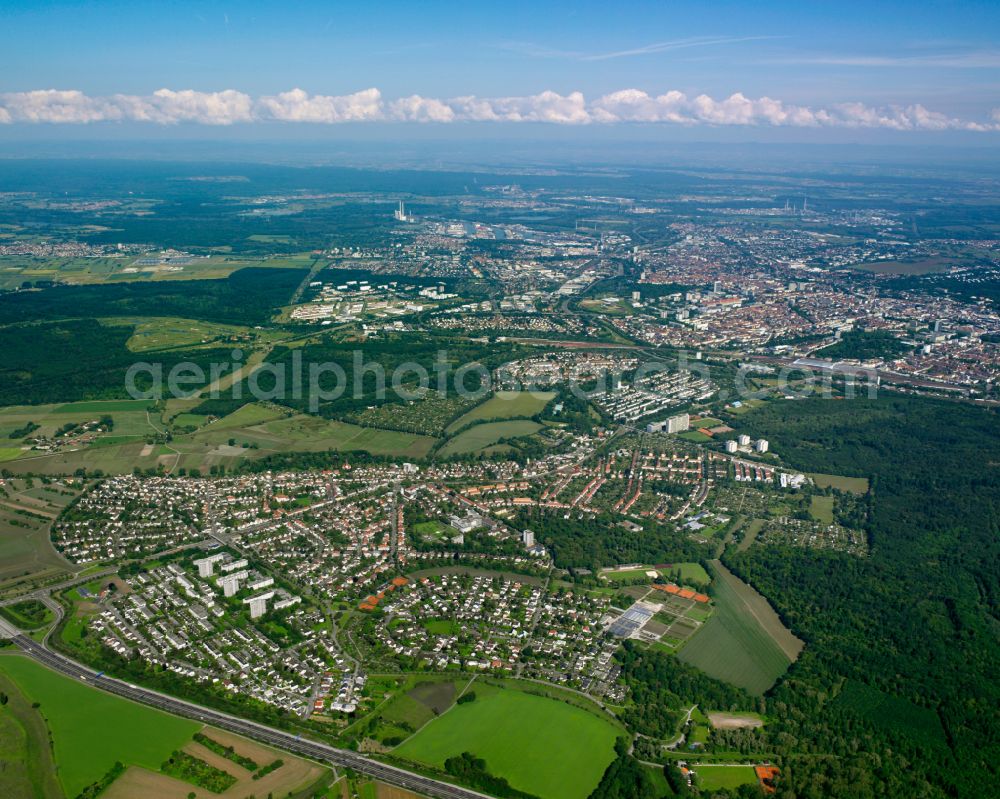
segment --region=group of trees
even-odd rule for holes
[[[657,563],[667,561],[698,561],[709,552],[672,526],[646,519],[641,530],[634,530],[621,526],[620,519],[610,514],[589,517],[564,519],[562,515],[539,509],[531,509],[519,514],[514,525],[521,529],[527,528],[535,531],[538,539],[551,553],[556,566],[560,568],[585,567],[595,572],[602,567],[624,563]]]
[[[794,547],[756,547],[724,558],[728,566],[770,599],[788,626],[807,643],[802,656],[770,695],[767,737],[786,756],[778,796],[984,796],[1000,777],[1000,653],[996,637],[1000,608],[1000,419],[996,411],[961,403],[899,397],[836,402],[817,400],[773,404],[744,418],[747,432],[769,438],[787,462],[802,470],[869,477],[872,489],[867,516],[870,558]],[[874,690],[852,692],[867,701],[837,701],[846,679]]]

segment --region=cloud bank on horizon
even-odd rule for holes
[[[441,99],[417,95],[387,100],[376,87],[344,95],[310,94],[297,88],[282,93],[257,97],[232,89],[214,92],[162,89],[147,95],[90,96],[80,91],[50,89],[0,94],[0,124],[83,124],[113,122],[132,122],[168,125],[184,123],[221,126],[254,123],[298,123],[331,124],[372,122],[469,123],[544,123],[570,125],[638,123],[692,126],[759,126],[813,128],[864,128],[903,131],[1000,131],[1000,108],[993,109],[985,120],[961,119],[928,109],[921,104],[874,106],[853,102],[816,107],[787,103],[765,96],[754,99],[738,92],[719,100],[704,94],[692,96],[675,89],[656,96],[637,89],[623,89],[588,101],[580,91],[562,95],[551,90],[528,96],[488,98],[465,96]]]

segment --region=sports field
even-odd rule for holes
[[[475,425],[460,433],[450,440],[439,450],[439,454],[445,456],[475,452],[501,440],[529,435],[534,433],[541,429],[541,425],[536,422],[527,420],[511,420],[513,421],[491,422]]]
[[[758,782],[753,766],[747,765],[698,765],[693,767],[696,773],[698,786],[704,791],[713,791],[723,789],[735,790],[742,784],[754,784]]]
[[[428,724],[393,752],[400,757],[442,768],[446,759],[468,751],[484,759],[490,772],[507,779],[512,786],[545,799],[583,799],[591,793],[614,756],[613,747],[618,731],[614,725],[587,711],[560,701],[531,695],[515,689],[498,689],[476,684],[476,701],[455,706]]]
[[[541,411],[550,400],[556,395],[552,392],[502,392],[495,394],[489,399],[460,417],[449,425],[444,432],[448,434],[454,433],[473,422],[481,420],[494,420],[533,416]]]
[[[28,658],[17,656],[0,656],[0,671],[8,675],[30,701],[39,703],[53,740],[54,758],[58,766],[58,777],[67,796],[76,797],[84,787],[103,777],[117,761],[143,766],[156,771],[173,750],[182,748],[202,725],[154,710],[88,687],[46,669]]]
[[[754,694],[764,694],[785,671],[801,650],[803,643],[783,626],[777,615],[764,598],[730,572],[719,561],[712,561],[716,577],[714,587],[715,613],[678,653],[680,659],[700,669],[708,675],[741,687]]]

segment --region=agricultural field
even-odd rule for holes
[[[255,780],[253,771],[195,741],[189,742],[180,750],[232,776],[235,780],[231,787],[221,793],[209,794],[203,790],[195,791],[199,797],[213,795],[228,799],[243,799],[248,796],[281,796],[296,795],[331,776],[329,770],[313,762],[298,758],[228,732],[212,728],[201,730],[206,737],[223,746],[231,746],[237,756],[247,758],[257,764],[258,769],[279,759],[284,762],[279,768]],[[101,795],[103,799],[132,799],[139,796],[161,799],[185,799],[194,786],[177,778],[139,766],[131,766]]]
[[[0,670],[0,691],[7,696],[7,702],[0,706],[0,795],[6,797],[38,797],[42,799],[62,799],[64,794],[59,785],[49,740],[48,730],[40,711],[31,707],[31,703],[9,677]]]
[[[615,725],[593,713],[563,702],[533,695],[512,688],[500,689],[474,684],[475,700],[452,708],[424,726],[418,733],[393,751],[396,756],[442,769],[445,759],[468,751],[485,760],[490,773],[506,778],[513,787],[546,799],[585,799],[597,784],[614,755],[613,746],[619,730]]]
[[[715,613],[677,654],[681,660],[700,669],[708,675],[741,687],[758,696],[768,690],[797,657],[803,645],[781,622],[777,615],[764,598],[730,572],[716,560],[712,565],[716,575],[714,586]]]
[[[542,411],[555,396],[554,392],[529,392],[501,391],[452,422],[444,431],[448,434],[452,434],[475,422],[531,417]]]
[[[0,480],[0,587],[26,577],[43,578],[68,573],[73,568],[51,546],[49,535],[52,522],[66,505],[79,494],[81,485],[70,486],[61,481],[45,484],[38,478],[28,479],[10,478]]]
[[[235,411],[211,423],[213,430],[240,428],[253,426],[276,420],[291,415],[290,411],[258,403],[248,403]]]
[[[85,448],[64,450],[52,453],[23,453],[21,457],[3,464],[11,471],[19,473],[60,474],[72,473],[80,468],[110,474],[131,472],[135,467],[146,469],[162,466],[169,471],[182,468],[206,470],[215,465],[230,468],[245,460],[288,451],[364,450],[374,454],[417,459],[428,454],[437,440],[412,433],[363,427],[303,414],[294,415],[259,404],[249,404],[220,420],[209,423],[205,416],[180,413],[172,420],[182,428],[186,422],[195,429],[190,433],[177,432],[169,444],[146,444],[146,436],[161,428],[158,421],[147,421],[145,412],[122,412],[131,417],[131,426],[124,426],[126,430],[143,430],[143,434],[118,435],[117,423],[113,435],[100,437]],[[24,418],[44,418],[36,412],[33,416],[21,414]]]
[[[403,741],[437,716],[445,712],[453,704],[459,687],[451,680],[432,679],[429,677],[414,684],[407,683],[408,689],[397,692],[388,703],[380,707],[374,716],[375,728],[371,731],[370,736],[384,746],[391,746]]]
[[[110,416],[114,423],[113,431],[98,437],[146,436],[154,432],[146,419],[146,409],[151,405],[148,400],[119,399],[115,400],[95,400],[65,403],[55,403],[36,405],[9,406],[0,408],[0,442],[6,447],[22,447],[24,438],[40,436],[52,437],[57,430],[68,423],[83,423],[96,420],[105,415]],[[36,426],[28,433],[12,438],[13,433],[22,431],[28,423]],[[33,454],[25,451],[25,457]]]
[[[474,453],[505,439],[516,438],[533,434],[543,427],[539,423],[527,420],[511,420],[513,421],[489,422],[475,425],[463,431],[447,442],[439,451],[440,455],[445,456]]]
[[[67,795],[74,797],[88,785],[101,779],[117,761],[157,770],[171,752],[184,746],[199,727],[197,723],[169,715],[90,688],[46,669],[28,658],[4,655],[0,660],[0,672],[13,680],[28,700],[38,703],[52,737],[59,781]],[[94,728],[102,730],[100,735],[93,735]]]
[[[212,443],[221,444],[233,437],[242,443],[257,444],[261,451],[281,452],[285,451],[364,450],[376,455],[393,455],[403,457],[421,457],[429,452],[435,442],[433,438],[405,432],[367,428],[303,414],[242,427],[225,427],[218,429],[213,425],[193,435],[191,439],[200,443]]]
[[[838,475],[815,473],[811,473],[807,475],[821,488],[831,487],[841,491],[863,495],[867,493],[869,489],[869,478],[849,477]]]

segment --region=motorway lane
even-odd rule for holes
[[[140,703],[237,733],[335,766],[351,768],[360,773],[432,797],[443,799],[491,799],[488,795],[442,782],[373,760],[357,753],[313,741],[279,730],[210,709],[106,676],[97,677],[92,668],[85,667],[62,655],[49,650],[30,638],[9,627],[0,620],[0,632],[5,633],[27,654],[46,666],[71,678]]]

